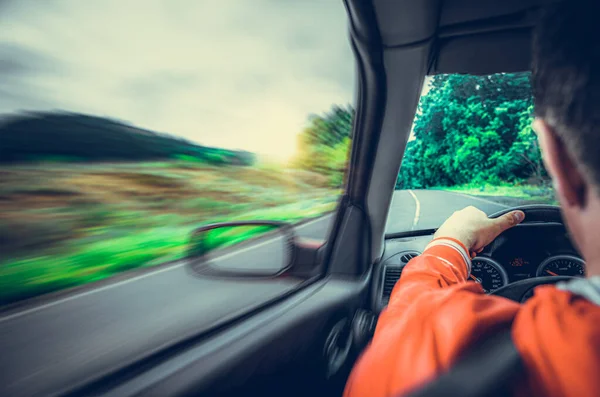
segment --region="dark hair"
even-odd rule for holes
[[[534,34],[532,80],[536,116],[542,118],[552,127],[571,153],[578,158],[584,170],[600,188],[600,11],[600,0],[570,0],[552,5],[541,15]]]

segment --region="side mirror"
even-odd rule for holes
[[[274,276],[284,271],[290,267],[294,258],[295,237],[292,226],[285,223],[266,221],[249,221],[247,222],[233,222],[213,224],[201,227],[192,232],[187,252],[187,258],[194,270],[200,273],[217,276],[262,277]]]

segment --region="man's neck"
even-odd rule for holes
[[[600,276],[600,199],[596,194],[588,195],[587,203],[584,208],[575,209],[571,208],[563,208],[563,212],[570,230],[572,240],[577,246],[586,262],[587,273],[588,277],[596,276]]]

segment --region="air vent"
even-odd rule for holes
[[[417,251],[406,251],[394,255],[386,261],[389,264],[384,265],[382,293],[381,302],[383,305],[387,305],[392,291],[401,274],[404,267],[410,260],[418,256],[421,253]],[[397,261],[399,256],[399,262]]]
[[[384,276],[382,292],[382,302],[385,306],[388,303],[391,293],[396,283],[400,278],[403,266],[386,266],[384,272]]]
[[[414,251],[412,252],[408,252],[404,254],[400,257],[400,259],[403,264],[407,264],[410,260],[416,257],[421,253]]]

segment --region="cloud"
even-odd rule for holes
[[[16,109],[25,108],[51,107],[52,103],[45,98],[46,92],[36,88],[35,83],[31,81],[32,76],[35,76],[44,78],[59,73],[60,67],[58,63],[52,58],[39,53],[23,46],[19,46],[12,43],[0,42],[0,113],[10,112]]]
[[[203,0],[106,0],[95,2],[72,0],[7,2],[0,16],[0,43],[11,46],[13,53],[22,52],[21,56],[4,60],[0,44],[0,90],[14,92],[0,101],[0,112],[53,109],[57,108],[119,118],[143,127],[171,133],[205,144],[275,153],[291,151],[309,113],[325,112],[333,103],[344,104],[352,101],[354,80],[353,61],[347,37],[346,15],[342,3],[328,0],[293,1],[289,0]],[[12,86],[1,85],[16,75],[20,76]]]

